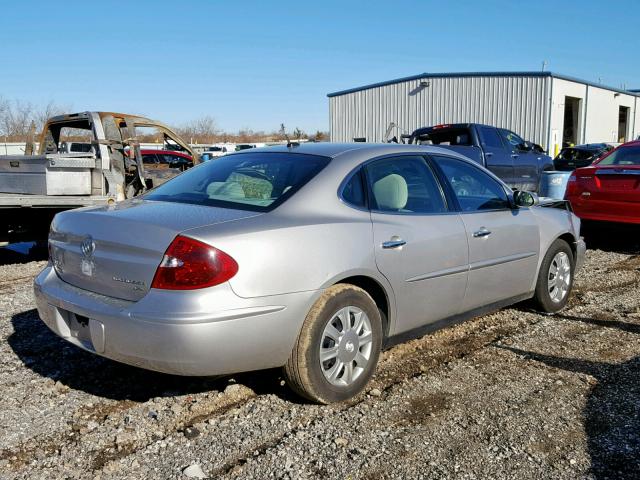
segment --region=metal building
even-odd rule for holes
[[[328,94],[330,111],[330,132],[332,141],[353,141],[357,139],[375,142],[383,141],[391,122],[398,127],[390,133],[397,136],[421,127],[445,123],[482,123],[510,129],[554,154],[565,144],[574,144],[604,142],[621,142],[637,138],[640,133],[640,93],[610,87],[550,72],[491,72],[487,73],[426,73]]]

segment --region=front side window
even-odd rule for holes
[[[524,140],[516,134],[508,130],[504,129],[500,129],[500,132],[507,145],[512,147],[514,149],[522,149],[525,144]]]
[[[184,164],[189,163],[191,162],[187,159],[186,158],[175,155],[172,155],[170,159],[170,163],[175,164]]]
[[[154,164],[159,163],[155,154],[143,154],[142,156],[143,164]]]
[[[433,156],[434,160],[440,166],[454,193],[463,212],[470,212],[488,210],[509,209],[510,205],[508,197],[502,185],[482,170],[462,160],[443,156]]]
[[[425,159],[420,156],[402,156],[377,160],[365,166],[369,190],[371,194],[371,208],[383,212],[432,214],[447,212],[447,207],[440,186]]]
[[[619,148],[601,160],[597,165],[640,165],[640,147],[632,146],[634,147],[623,147]]]
[[[224,156],[191,169],[158,187],[143,197],[148,200],[175,202],[258,211],[268,211],[282,203],[310,180],[328,164],[330,158],[312,155],[284,153],[267,153],[263,152]]]

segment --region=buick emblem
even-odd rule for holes
[[[81,250],[83,255],[86,259],[90,259],[92,257],[96,247],[95,243],[90,235],[89,235],[82,241],[81,246]]]

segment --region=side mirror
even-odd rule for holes
[[[537,205],[539,201],[538,195],[534,193],[526,191],[515,191],[513,195],[513,199],[515,206],[520,207],[531,207]]]

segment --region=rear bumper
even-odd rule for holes
[[[578,210],[577,211],[574,206],[574,213],[582,220],[598,221],[605,222],[616,223],[631,224],[636,225],[640,224],[640,213],[636,216],[619,215],[609,214],[601,214],[590,212],[586,212]]]
[[[632,224],[640,224],[640,202],[630,202],[603,200],[586,200],[580,197],[570,198],[575,214],[581,219],[586,220]]]
[[[38,312],[42,320],[54,333],[83,349],[114,360],[143,368],[172,374],[200,376],[227,374],[281,366],[287,361],[305,316],[320,292],[315,291],[249,299],[238,297],[227,284],[201,291],[175,292],[152,290],[139,302],[127,302],[89,292],[63,282],[50,267],[46,267],[35,280],[34,289]]]

